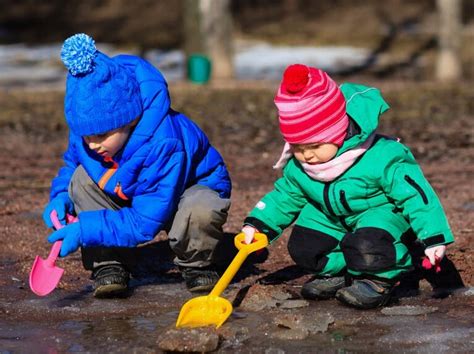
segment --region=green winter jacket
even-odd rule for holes
[[[315,180],[308,176],[295,158],[291,158],[283,170],[283,176],[276,181],[274,190],[263,197],[245,220],[244,224],[251,225],[265,233],[273,240],[279,236],[283,230],[293,223],[302,209],[307,203],[311,203],[328,216],[340,222],[349,232],[357,216],[369,209],[382,207],[385,211],[388,206],[396,212],[401,212],[417,236],[427,247],[431,246],[452,243],[454,239],[441,204],[436,194],[424,176],[419,166],[408,148],[396,140],[381,135],[377,135],[372,146],[347,171],[332,182],[323,182]],[[346,100],[347,113],[357,125],[361,132],[347,139],[338,151],[338,155],[361,144],[378,126],[379,117],[389,108],[378,89],[361,85],[347,83],[340,86]]]

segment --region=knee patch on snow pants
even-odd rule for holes
[[[394,245],[395,239],[390,233],[385,230],[378,228],[367,227],[358,229],[355,232],[346,234],[341,242],[341,248],[348,268],[357,271],[375,271],[390,268],[396,266],[396,251]]]
[[[295,225],[288,241],[288,250],[290,255],[296,264],[307,270],[314,272],[322,271],[326,265],[328,261],[326,254],[329,253],[338,246],[339,241],[333,237],[324,233],[311,229],[296,225]]]

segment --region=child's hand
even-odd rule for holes
[[[60,256],[64,257],[76,251],[80,247],[81,243],[81,235],[80,224],[79,222],[75,222],[64,227],[58,230],[51,234],[48,238],[48,242],[53,243],[59,240],[64,240],[61,247]]]
[[[245,234],[245,238],[244,240],[246,244],[251,244],[254,238],[254,234],[259,231],[258,230],[251,226],[247,225],[242,228],[242,232]]]
[[[43,219],[46,225],[51,228],[54,226],[50,217],[52,211],[56,209],[58,219],[62,225],[66,225],[66,214],[74,214],[74,205],[67,192],[59,194],[52,200],[50,202],[46,207],[43,213]]]
[[[425,254],[428,258],[431,264],[434,265],[438,262],[444,257],[446,250],[446,246],[444,245],[439,245],[431,247],[430,247],[424,250]]]

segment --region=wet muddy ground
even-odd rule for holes
[[[62,93],[1,90],[0,95],[0,294],[0,352],[29,352],[47,353],[64,352],[159,352],[166,350],[278,353],[311,352],[474,352],[474,289],[473,253],[474,235],[474,194],[473,183],[474,161],[474,90],[470,82],[447,87],[431,83],[394,82],[377,83],[353,79],[381,87],[393,109],[382,118],[380,132],[400,137],[411,148],[443,203],[456,239],[448,250],[448,260],[441,274],[423,273],[404,282],[390,306],[382,310],[358,311],[341,306],[336,301],[306,302],[299,295],[300,286],[310,277],[294,266],[286,251],[287,232],[265,254],[250,257],[223,296],[233,302],[234,314],[219,330],[184,331],[174,332],[173,327],[182,304],[191,297],[173,266],[166,241],[159,241],[141,249],[142,257],[132,282],[132,291],[126,299],[99,300],[92,297],[90,276],[82,267],[79,252],[57,263],[66,270],[59,287],[49,296],[40,299],[28,287],[28,275],[35,255],[47,256],[49,248],[46,238],[49,232],[41,222],[42,209],[48,200],[49,184],[61,162],[60,157],[66,143],[67,132],[62,121]],[[230,84],[205,87],[176,84],[171,87],[174,108],[184,112],[197,121],[222,153],[229,166],[233,180],[232,206],[226,229],[229,240],[237,232],[244,217],[263,194],[270,190],[278,173],[270,169],[279,154],[282,142],[278,132],[272,100],[274,83],[242,83],[238,86]],[[222,253],[228,255],[232,248],[224,247]]]

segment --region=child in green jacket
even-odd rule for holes
[[[386,305],[394,286],[402,274],[412,269],[412,260],[406,246],[402,241],[409,233],[415,233],[417,239],[425,248],[425,254],[434,266],[443,258],[448,244],[454,241],[447,219],[439,200],[408,148],[396,140],[377,134],[378,119],[389,107],[376,88],[353,84],[344,84],[339,87],[326,73],[318,69],[297,64],[287,67],[275,98],[281,132],[286,142],[283,152],[274,168],[283,168],[283,176],[275,182],[275,188],[261,199],[245,220],[243,229],[248,244],[256,231],[263,232],[273,241],[288,227],[295,223],[288,242],[289,253],[296,264],[315,275],[314,279],[305,284],[302,289],[302,296],[309,299],[325,299],[335,297],[346,305],[366,309]]]

